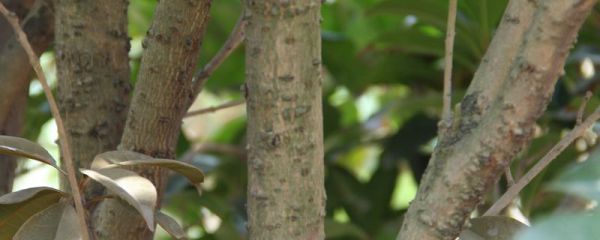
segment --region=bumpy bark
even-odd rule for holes
[[[275,0],[246,0],[248,24],[246,34],[246,90],[248,121],[248,181],[248,226],[250,239],[324,239],[323,222],[325,207],[322,118],[321,94],[321,71],[320,0],[279,1]]]
[[[175,150],[182,119],[193,96],[192,91],[192,78],[197,62],[199,49],[208,17],[211,1],[207,0],[171,0],[159,2],[154,14],[154,21],[143,43],[144,51],[137,83],[134,92],[120,149],[135,151],[156,157],[167,158],[174,158]],[[96,229],[99,239],[152,239],[153,233],[148,229],[140,216],[126,203],[116,200],[107,200],[102,203],[95,212]],[[159,199],[162,194],[163,182],[160,172],[153,169],[137,170],[152,181],[159,190]]]
[[[125,123],[130,89],[129,79],[130,75],[128,62],[129,40],[127,33],[127,0],[86,1],[72,0],[56,0],[56,50],[59,106],[69,136],[71,149],[76,169],[89,167],[94,156],[104,151],[115,150],[120,140]]]
[[[23,127],[30,79],[32,70],[25,52],[17,41],[12,28],[1,17],[0,22],[0,54],[0,97],[3,99],[0,102],[0,134],[7,135],[19,136]],[[24,22],[24,29],[36,53],[39,54],[47,48],[53,39],[53,19],[50,2],[41,1],[34,5],[32,1],[6,1],[1,1]],[[11,191],[15,173],[16,163],[14,158],[6,155],[0,155],[0,195]]]
[[[532,139],[534,122],[544,111],[552,95],[555,83],[562,71],[565,59],[583,22],[596,1],[592,0],[567,0],[527,1],[513,0],[509,4],[497,33],[461,104],[460,112],[455,114],[455,125],[441,138],[423,178],[417,195],[408,210],[398,239],[453,239],[457,237],[469,215],[480,202],[484,193],[496,182],[512,159]]]

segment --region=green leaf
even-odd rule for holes
[[[551,183],[548,187],[551,190],[573,194],[591,199],[596,201],[600,200],[600,188],[598,188],[600,181],[600,152],[596,151],[591,155],[587,161],[577,164],[565,171]]]
[[[0,239],[11,239],[13,236],[28,219],[35,214],[47,208],[68,194],[55,189],[46,187],[38,187],[36,188],[30,188],[19,191],[6,194],[0,197]]]
[[[501,216],[486,216],[482,217],[476,218],[470,220],[471,225],[468,229],[464,229],[460,236],[460,240],[484,240],[488,239],[501,240],[512,240],[514,235],[519,231],[527,227],[528,226],[512,218]]]
[[[530,228],[516,235],[514,239],[519,240],[563,240],[567,239],[572,240],[588,240],[596,239],[600,234],[600,228],[598,228],[598,222],[600,222],[600,215],[597,211],[590,213],[557,215],[545,219],[535,224]]]
[[[131,205],[139,212],[146,222],[149,229],[154,231],[154,210],[156,206],[157,198],[157,192],[155,186],[147,179],[142,177],[136,173],[131,171],[117,168],[109,168],[107,169],[92,170],[80,169],[83,174],[93,179],[103,185],[106,189]]]
[[[325,219],[325,231],[328,238],[351,239],[369,239],[368,235],[359,227],[351,223],[343,223],[335,221],[330,219]]]
[[[79,222],[74,208],[66,202],[59,202],[44,210],[36,214],[24,223],[12,240],[29,240],[33,239],[38,240],[79,240],[83,237],[81,235]]]
[[[200,169],[192,165],[179,161],[168,159],[155,159],[143,154],[130,151],[113,151],[100,154],[96,157],[92,166],[95,167],[102,165],[102,167],[129,166],[140,166],[163,167],[177,172],[186,177],[196,188],[200,194],[202,190],[201,185],[204,179],[204,175]],[[114,164],[112,165],[105,165],[100,163],[104,161]]]
[[[171,217],[159,211],[156,214],[156,219],[157,223],[175,239],[180,240],[187,239],[187,236],[185,232],[179,224]]]
[[[65,172],[56,165],[56,162],[52,156],[42,147],[36,143],[23,138],[16,137],[10,136],[0,135],[0,154],[4,154],[14,156],[27,158],[39,161],[49,165],[59,170],[61,173],[66,174]]]

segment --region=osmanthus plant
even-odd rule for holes
[[[106,194],[97,198],[102,199],[112,197],[126,202],[142,216],[149,229],[153,231],[156,223],[168,232],[174,239],[186,239],[186,234],[174,219],[159,211],[155,211],[157,202],[157,189],[149,180],[126,168],[132,167],[141,168],[165,168],[176,172],[184,176],[200,191],[204,176],[201,170],[187,163],[169,159],[158,159],[139,153],[128,151],[111,151],[96,155],[90,169],[79,169],[80,174],[86,175],[78,183],[82,192],[91,186],[90,180],[96,181],[106,189]],[[0,197],[0,239],[82,239],[81,227],[75,209],[72,205],[72,194],[48,187],[34,187],[6,194]],[[67,174],[58,167],[54,158],[40,145],[26,139],[9,136],[0,136],[0,154],[9,155],[36,160],[53,167],[63,174]]]

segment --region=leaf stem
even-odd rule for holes
[[[77,181],[69,144],[68,137],[54,97],[45,77],[37,56],[31,46],[26,35],[20,25],[19,20],[14,13],[10,12],[0,1],[0,11],[4,16],[15,31],[18,40],[27,54],[31,65],[36,73],[46,95],[52,114],[55,119],[58,131],[61,151],[65,165],[69,184],[71,188],[74,202],[80,224],[80,229],[84,240],[89,240],[90,237],[85,216],[85,211],[82,200]]]

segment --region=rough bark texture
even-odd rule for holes
[[[19,136],[23,126],[30,79],[32,70],[25,52],[17,41],[11,27],[1,18],[0,23],[0,55],[0,97],[3,99],[0,102],[0,134],[7,135]],[[47,48],[53,39],[53,20],[50,2],[41,1],[34,6],[32,1],[6,1],[2,1],[9,9],[15,12],[20,19],[24,20],[24,29],[30,40],[33,48],[39,54]],[[15,175],[16,162],[14,158],[6,155],[0,155],[0,195],[4,194],[11,191],[13,182]]]
[[[94,156],[103,152],[116,149],[121,138],[126,118],[130,88],[129,79],[130,75],[128,54],[129,48],[129,39],[127,35],[127,0],[84,1],[74,0],[56,0],[56,50],[59,106],[64,123],[69,135],[71,149],[76,169],[89,167]],[[61,183],[65,187],[66,181]]]
[[[246,41],[246,90],[248,121],[247,125],[249,162],[248,167],[248,226],[250,239],[324,239],[323,220],[325,213],[325,205],[323,149],[323,134],[321,96],[321,71],[320,0],[281,1],[277,0],[246,0],[246,8],[248,19]]]
[[[175,148],[183,116],[187,110],[188,104],[194,97],[192,93],[191,80],[196,67],[199,49],[208,17],[211,1],[207,0],[172,0],[159,2],[154,14],[154,21],[142,45],[144,49],[141,66],[120,148],[126,150],[131,150],[161,158],[175,158]],[[153,235],[137,212],[124,202],[115,200],[105,200],[95,212],[96,230],[99,239],[152,239]],[[160,172],[151,169],[137,171],[152,180],[159,190],[159,199],[162,194],[163,183]]]
[[[517,152],[531,140],[536,119],[543,113],[552,95],[555,83],[562,71],[565,59],[583,22],[596,1],[592,0],[565,0],[529,1],[513,0],[509,4],[497,33],[484,58],[466,95],[461,103],[460,113],[456,113],[453,128],[441,138],[423,178],[417,195],[408,210],[398,239],[453,239],[457,237],[469,215],[480,202],[484,193],[493,186]]]

